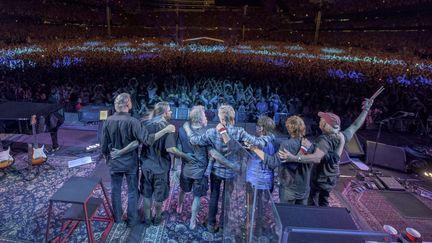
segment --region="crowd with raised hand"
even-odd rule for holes
[[[307,50],[307,54],[291,52],[288,57],[276,57],[269,55],[226,52],[201,53],[162,49],[158,52],[146,52],[134,54],[113,52],[71,51],[59,51],[80,42],[72,42],[51,44],[42,55],[38,53],[29,54],[23,58],[37,62],[35,66],[12,69],[8,66],[0,65],[0,98],[14,101],[53,102],[64,104],[67,111],[76,111],[86,105],[95,104],[111,104],[118,93],[129,92],[134,103],[133,114],[139,118],[158,101],[168,101],[172,107],[188,108],[200,103],[210,112],[223,104],[233,105],[242,121],[252,121],[260,115],[275,117],[275,113],[313,115],[319,110],[342,112],[348,118],[343,120],[349,122],[357,111],[351,108],[371,90],[382,85],[386,86],[385,94],[376,104],[377,111],[374,116],[386,117],[400,110],[417,113],[425,122],[431,110],[430,84],[432,69],[430,64],[416,65],[420,60],[414,57],[389,56],[377,53],[366,61],[341,60],[347,56],[364,56],[365,52],[357,49],[349,50],[339,55],[327,55],[322,52],[322,48],[316,47]],[[372,63],[374,59],[393,60],[400,57],[406,65]],[[268,48],[275,54],[297,46],[276,45]],[[265,43],[261,42],[246,43],[253,50],[260,50]],[[336,60],[323,60],[323,57],[334,57]],[[238,51],[242,46],[234,46]]]

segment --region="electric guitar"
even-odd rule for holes
[[[37,123],[36,119],[36,115],[34,115],[31,117],[32,135],[33,133],[34,143],[31,152],[31,164],[34,165],[39,165],[47,161],[47,156],[44,151],[44,145],[41,145],[43,146],[39,148],[36,132],[36,123]]]
[[[14,160],[14,159],[10,154],[10,148],[9,146],[8,150],[0,152],[0,169],[3,169],[7,168],[13,164]]]

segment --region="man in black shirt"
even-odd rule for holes
[[[146,144],[150,144],[167,132],[173,131],[173,127],[170,127],[159,133],[149,135],[146,129],[141,127],[140,122],[128,113],[132,107],[130,96],[126,93],[122,93],[117,96],[114,102],[116,113],[107,119],[103,126],[101,144],[102,152],[105,157],[110,168],[112,190],[111,195],[114,213],[115,222],[122,222],[121,188],[123,177],[126,177],[128,185],[128,204],[127,213],[128,217],[127,221],[129,226],[135,226],[139,221],[137,216],[138,188],[138,176],[137,149],[133,149],[123,154],[110,153],[123,148],[136,140]]]
[[[142,171],[141,184],[141,191],[144,197],[144,212],[146,224],[149,224],[151,219],[151,210],[152,198],[155,200],[155,215],[153,223],[157,225],[161,222],[162,205],[169,195],[169,174],[171,167],[171,158],[170,154],[189,161],[193,161],[192,157],[182,152],[176,148],[176,140],[173,133],[163,135],[160,140],[159,140],[149,147],[144,147],[141,156],[141,167]],[[160,102],[155,105],[152,119],[145,122],[144,127],[151,133],[155,133],[163,129],[169,125],[168,121],[171,119],[172,112],[168,102]]]

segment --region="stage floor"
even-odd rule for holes
[[[0,242],[43,242],[46,228],[48,201],[55,191],[69,178],[73,176],[97,176],[102,178],[105,186],[111,191],[109,171],[103,159],[98,161],[99,157],[97,152],[87,153],[84,147],[96,143],[96,132],[91,130],[60,129],[59,136],[62,149],[54,154],[50,155],[48,161],[56,170],[43,170],[37,178],[31,181],[24,180],[19,174],[9,171],[1,181],[0,196]],[[391,197],[379,190],[371,190],[367,189],[361,192],[355,191],[355,176],[357,171],[353,165],[342,165],[342,174],[337,187],[331,195],[331,207],[347,207],[358,228],[364,230],[381,230],[383,225],[388,224],[401,231],[408,227],[416,228],[422,235],[424,241],[432,241],[432,200],[409,192],[403,193],[408,199],[425,207],[414,217],[401,209],[401,205],[394,202]],[[158,226],[146,227],[139,225],[131,229],[122,224],[116,224],[112,229],[106,242],[221,242],[222,235],[209,233],[204,226],[200,225],[193,231],[188,228],[192,195],[186,195],[185,207],[182,214],[178,215],[175,211],[177,205],[178,185],[172,180],[172,189],[169,198],[164,205],[164,222]],[[13,153],[16,159],[15,165],[19,170],[26,166],[27,160],[27,152],[20,150],[20,144],[33,141],[30,135],[22,135],[0,134],[2,140],[12,141]],[[419,181],[409,175],[383,169],[379,169],[383,174],[408,179],[409,187],[420,186],[430,189],[430,183]],[[68,169],[67,161],[90,155],[95,162],[90,164]],[[81,225],[71,237],[70,242],[83,242],[86,238],[85,227]],[[208,209],[208,196],[202,199],[202,208],[199,214],[199,221],[204,223]],[[39,139],[40,143],[50,145],[50,139],[48,134],[41,134]],[[95,225],[95,236],[96,240],[102,235],[98,231],[102,226]],[[126,187],[123,191],[124,208],[126,205]],[[364,131],[360,135],[365,137],[374,135]],[[277,201],[278,188],[272,194]],[[61,215],[61,207],[56,215]],[[60,227],[61,223],[57,222],[56,227]]]

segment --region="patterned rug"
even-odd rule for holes
[[[218,242],[222,242],[224,235],[220,233],[212,233],[208,232],[205,226],[207,218],[208,209],[209,191],[206,197],[201,198],[201,209],[198,215],[198,224],[195,230],[189,229],[189,220],[191,215],[190,210],[192,203],[193,197],[190,193],[186,194],[183,206],[183,212],[179,215],[176,211],[178,194],[180,189],[178,184],[171,180],[171,191],[170,196],[164,204],[164,222],[159,226],[151,226],[147,228],[140,226],[138,230],[127,229],[124,225],[114,228],[108,238],[107,242],[126,242],[137,239],[142,243],[159,242],[179,243]],[[243,193],[233,193],[232,197],[233,207],[233,215],[244,215],[244,194],[244,190]],[[332,194],[330,198],[330,205],[334,207],[341,207],[342,203]],[[274,242],[274,238],[270,238],[275,234],[269,234],[271,237],[261,236],[256,242]],[[268,224],[274,224],[274,221],[267,209],[266,215]],[[272,194],[274,202],[278,202],[278,188]],[[239,218],[238,224],[245,222],[245,218]],[[218,211],[220,213],[221,202]],[[244,228],[244,224],[243,226],[238,229]]]
[[[95,163],[85,165],[69,169],[66,161],[78,158],[74,156],[56,156],[49,158],[47,162],[56,169],[52,171],[45,166],[41,167],[40,175],[34,179],[29,181],[23,179],[23,176],[18,173],[9,170],[5,178],[1,180],[0,197],[0,241],[11,242],[43,242],[44,240],[47,222],[48,206],[49,199],[66,180],[73,176],[89,176],[95,168]],[[16,161],[14,165],[19,171],[26,167],[27,154],[23,153],[15,156]],[[77,242],[84,241],[86,236],[85,231],[85,227],[79,227],[73,235],[73,240]],[[65,209],[64,206],[54,207],[54,215],[57,215]],[[59,228],[60,222],[53,224],[54,228]]]
[[[369,190],[360,193],[356,192],[348,185],[342,194],[347,198],[352,208],[356,210],[361,217],[367,222],[371,230],[382,231],[384,225],[390,225],[400,232],[404,232],[406,227],[413,227],[421,233],[423,241],[432,241],[432,219],[422,219],[406,218],[389,202],[386,199],[379,191]],[[419,200],[432,210],[432,200],[415,195]]]
[[[49,157],[48,163],[53,166],[55,170],[42,169],[40,175],[33,180],[27,181],[18,173],[8,172],[7,176],[1,181],[0,195],[0,242],[43,242],[47,225],[47,219],[49,198],[72,176],[92,176],[94,172],[102,172],[97,174],[102,177],[109,194],[111,190],[108,171],[102,160],[99,164],[93,163],[72,168],[68,168],[68,161],[84,156],[79,151],[69,147],[63,149],[53,157]],[[209,191],[207,197],[201,198],[201,209],[198,216],[199,223],[194,231],[189,229],[190,210],[193,198],[191,194],[186,194],[183,211],[180,215],[176,213],[177,201],[180,186],[171,180],[171,190],[169,199],[164,204],[164,220],[162,225],[146,227],[139,225],[133,229],[129,228],[123,223],[115,224],[112,229],[106,241],[115,243],[126,242],[167,242],[174,243],[221,242],[224,236],[219,233],[213,234],[208,232],[203,222],[207,219]],[[62,220],[58,220],[69,205],[56,204],[53,208],[53,223],[51,227],[51,236],[59,233]],[[87,242],[86,227],[81,223],[68,240],[68,242]],[[235,195],[239,200],[233,204],[233,215],[244,215],[244,194],[240,193]],[[15,156],[16,161],[14,165],[19,171],[26,167],[27,154],[23,153]],[[105,224],[93,223],[93,228],[96,242],[100,239],[102,230]],[[123,207],[126,212],[127,187],[125,182],[122,194]],[[341,206],[341,204],[333,194],[331,200],[331,206]],[[272,242],[271,238],[259,238],[259,242]],[[277,201],[277,187],[272,196]],[[241,218],[238,223],[245,222]]]

